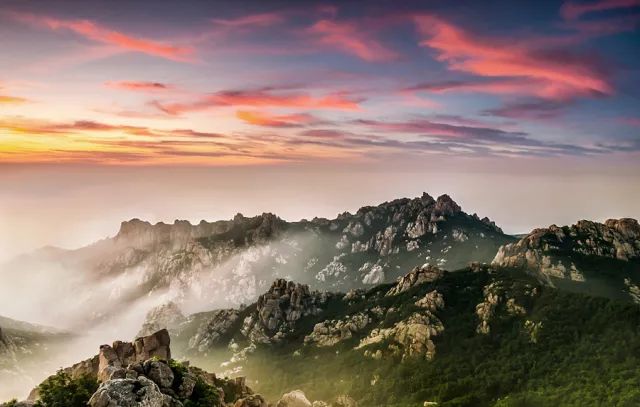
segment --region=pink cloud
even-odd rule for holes
[[[560,12],[563,18],[567,20],[574,20],[578,19],[584,15],[589,13],[603,11],[636,7],[640,6],[640,0],[599,0],[583,3],[565,2],[561,8]]]
[[[271,107],[317,109],[340,110],[354,111],[360,109],[359,103],[363,101],[362,99],[350,97],[343,93],[334,93],[321,96],[314,96],[310,94],[301,92],[279,92],[269,88],[264,89],[223,91],[203,96],[195,100],[183,103],[163,103],[156,101],[151,104],[168,115],[178,115],[188,112],[206,110],[213,107],[232,106]]]
[[[383,62],[397,59],[399,54],[383,44],[372,34],[362,26],[352,22],[346,22],[324,19],[317,22],[305,31],[311,35],[313,40],[322,46],[331,47],[369,62]]]
[[[476,90],[483,89],[487,91],[508,93],[512,92],[530,94],[547,99],[558,100],[567,100],[580,96],[608,95],[614,92],[605,75],[598,68],[592,59],[574,55],[561,50],[550,50],[541,48],[538,41],[480,37],[436,17],[423,15],[414,18],[419,32],[425,38],[420,44],[436,51],[436,59],[447,64],[450,69],[483,77],[508,79],[494,82],[475,84]]]
[[[158,82],[142,81],[117,81],[113,82],[106,82],[105,86],[112,88],[117,89],[140,92],[152,92],[165,91],[169,90],[173,88],[173,86],[166,84]]]
[[[125,34],[100,25],[94,21],[86,20],[64,20],[51,17],[25,13],[10,13],[17,20],[32,25],[39,28],[44,28],[56,31],[59,30],[66,30],[71,31],[89,40],[100,43],[115,46],[122,50],[138,52],[171,60],[183,62],[192,61],[194,50],[190,47],[169,44],[158,41]]]

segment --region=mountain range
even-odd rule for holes
[[[571,226],[540,228],[519,237],[507,235],[489,219],[467,214],[447,194],[434,199],[426,193],[416,199],[400,199],[330,218],[287,222],[271,214],[192,225],[186,221],[152,224],[136,219],[122,223],[118,235],[77,250],[47,248],[11,261],[1,271],[15,309],[39,307],[48,319],[77,336],[104,325],[121,336],[147,336],[165,328],[172,337],[173,357],[190,359],[222,376],[246,375],[250,385],[271,400],[293,389],[302,389],[314,399],[330,399],[344,393],[366,405],[415,406],[430,402],[448,406],[585,405],[601,405],[605,395],[612,405],[637,405],[640,395],[627,385],[637,378],[637,357],[619,353],[619,349],[639,350],[640,302],[640,225],[633,219],[612,219],[603,223],[582,220]],[[51,366],[20,354],[18,343],[29,353],[38,343],[54,355],[48,359],[61,362],[59,340],[73,334],[0,318],[0,379],[24,375],[35,385],[43,375],[32,370],[53,372]],[[601,378],[583,370],[591,362],[608,368]],[[33,281],[56,281],[52,286],[34,296]],[[39,339],[26,341],[25,331]],[[578,376],[589,385],[580,387]],[[411,391],[401,388],[406,380]]]

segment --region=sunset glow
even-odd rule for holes
[[[417,5],[388,13],[382,7],[319,6],[304,9],[297,5],[259,6],[225,14],[200,6],[181,11],[177,19],[167,9],[146,19],[136,7],[121,19],[116,9],[103,13],[62,4],[32,7],[22,2],[6,2],[0,14],[3,58],[12,57],[0,69],[0,160],[6,163],[79,162],[140,165],[175,163],[206,165],[270,163],[347,158],[366,161],[371,155],[388,154],[475,156],[530,156],[635,154],[640,148],[637,130],[638,58],[629,48],[637,40],[638,2],[600,0],[587,3],[568,2],[544,6],[544,18],[512,30],[508,24],[490,29],[461,14],[437,7],[430,9]]]

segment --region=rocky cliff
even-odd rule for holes
[[[616,291],[625,291],[633,298],[634,287],[640,280],[640,226],[636,219],[610,219],[603,223],[582,220],[574,225],[560,227],[553,225],[547,228],[536,229],[518,241],[500,247],[492,263],[496,267],[516,268],[529,270],[547,283],[553,285],[559,284],[597,294],[603,293],[615,297]],[[588,284],[592,279],[598,286]]]

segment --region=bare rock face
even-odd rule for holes
[[[99,381],[104,381],[118,377],[124,377],[125,373],[124,369],[131,364],[154,358],[167,361],[171,359],[170,344],[170,338],[167,330],[163,329],[151,335],[135,339],[134,343],[119,341],[114,342],[112,346],[106,345],[101,346],[98,356],[97,377]]]
[[[408,290],[417,285],[427,282],[432,282],[438,280],[444,275],[444,271],[432,265],[426,265],[424,266],[415,268],[409,273],[398,280],[397,284],[388,291],[386,295],[389,296],[397,295]]]
[[[171,360],[170,341],[170,337],[167,329],[163,329],[151,335],[138,338],[134,341],[133,345],[135,349],[135,356],[137,361],[147,360],[155,357],[164,360]]]
[[[268,292],[258,298],[256,312],[245,319],[242,330],[243,334],[254,341],[263,343],[280,340],[290,331],[294,328],[296,322],[302,317],[319,313],[327,299],[327,293],[311,292],[308,285],[299,284],[282,279],[278,279],[272,285]]]

